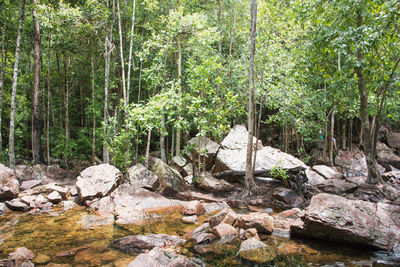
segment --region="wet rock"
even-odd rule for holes
[[[200,136],[191,139],[188,143],[193,145],[194,149],[194,153],[192,154],[186,154],[186,157],[190,159],[193,163],[193,159],[192,157],[194,156],[196,161],[197,161],[198,153],[200,153],[202,162],[204,162],[203,155],[205,158],[205,170],[207,171],[211,169],[214,165],[215,161],[215,157],[220,147],[220,145],[206,137]]]
[[[199,201],[192,201],[188,202],[184,205],[183,214],[186,215],[201,215],[205,213],[205,210],[201,202]]]
[[[62,197],[59,193],[60,192],[54,191],[48,195],[47,198],[51,203],[56,204],[62,201],[63,198]]]
[[[197,259],[189,259],[183,256],[175,254],[175,253],[166,249],[156,247],[147,253],[143,253],[137,256],[134,261],[132,261],[127,267],[143,267],[148,266],[167,267],[165,266],[172,267],[178,267],[182,266],[189,267],[201,267],[205,266],[201,260]]]
[[[172,235],[158,234],[150,234],[148,235],[142,235],[128,236],[114,240],[112,241],[111,246],[120,250],[128,254],[140,253],[149,250],[153,249],[155,247],[167,247],[184,243],[186,240],[183,239],[177,236]]]
[[[68,211],[67,210],[71,209],[76,206],[76,203],[73,201],[69,201],[69,200],[67,201],[62,201],[62,206],[64,211]]]
[[[337,179],[341,177],[341,174],[335,169],[331,167],[324,165],[316,165],[311,168],[326,179]]]
[[[8,210],[7,205],[6,207],[5,203],[0,203],[0,216],[4,215]]]
[[[251,238],[242,242],[238,253],[240,257],[253,262],[262,263],[266,263],[271,261],[275,259],[276,255],[274,251],[271,249],[267,247],[268,246],[256,238]]]
[[[24,181],[21,183],[20,190],[24,191],[30,189],[39,185],[42,184],[42,181],[38,180],[27,180],[29,181]]]
[[[10,210],[17,211],[23,211],[25,212],[30,210],[31,208],[31,207],[24,203],[19,199],[12,199],[14,200],[6,201],[5,204]]]
[[[35,257],[33,252],[30,250],[24,247],[19,247],[13,252],[9,254],[7,261],[7,266],[12,267],[32,267],[35,265],[29,260],[31,260]]]
[[[43,265],[50,262],[51,260],[51,259],[48,255],[42,254],[40,254],[36,256],[32,261],[34,264]]]
[[[179,172],[173,169],[161,160],[157,160],[154,165],[152,170],[154,174],[158,177],[157,181],[153,184],[153,189],[161,193],[167,194],[182,191],[185,189],[185,181],[179,173]]]
[[[238,231],[232,226],[228,224],[222,222],[213,228],[213,233],[215,233],[220,240],[219,239],[219,243],[225,244],[223,243],[229,243],[238,237]]]
[[[82,246],[74,248],[70,250],[63,251],[56,253],[55,257],[58,258],[66,258],[74,256],[81,251],[86,250],[91,248],[90,246],[84,245],[86,246]]]
[[[287,205],[291,207],[297,207],[304,203],[304,199],[298,195],[293,191],[289,189],[281,187],[279,187],[274,189],[273,196],[276,200],[280,201]]]
[[[358,189],[358,185],[354,183],[346,182],[345,180],[337,179],[329,179],[331,180],[327,180],[323,183],[317,186],[320,190],[327,193],[331,193],[339,195],[344,195],[344,194],[353,192]]]
[[[84,229],[94,229],[97,227],[106,225],[110,225],[114,223],[114,217],[111,213],[107,216],[87,215],[83,215],[81,221],[80,219],[79,223],[82,224]]]
[[[255,228],[259,234],[271,234],[273,230],[274,221],[273,218],[266,213],[261,213],[255,212],[257,213],[252,213],[240,215],[238,217],[238,225],[239,227],[244,229]]]
[[[117,186],[120,182],[122,178],[122,174],[118,169],[111,165],[107,164],[100,164],[102,165],[93,166],[88,168],[81,172],[80,176],[78,176],[76,184],[79,193],[79,197],[83,200],[87,200],[95,198],[100,198],[109,195]]]
[[[237,220],[238,216],[232,209],[228,208],[226,208],[213,216],[209,219],[210,227],[213,228],[220,224],[221,223],[226,223],[230,225],[233,225],[236,220]]]
[[[224,180],[220,180],[215,178],[211,174],[207,172],[202,172],[199,177],[196,178],[196,182],[195,183],[197,187],[204,190],[208,192],[221,193],[226,192],[230,192],[234,190],[234,186]]]
[[[137,188],[144,188],[151,189],[158,178],[154,173],[149,170],[144,166],[142,164],[138,163],[127,170],[126,176],[129,183]]]
[[[340,196],[322,193],[317,195],[312,198],[310,205],[305,211],[305,215],[302,218],[304,225],[292,226],[291,230],[298,234],[310,236],[326,240],[330,240],[372,246],[381,249],[390,250],[400,244],[400,210],[398,206],[382,203],[373,203],[360,200],[349,200]]]
[[[387,141],[390,147],[394,148],[398,150],[400,150],[400,133],[398,132],[393,132],[393,131],[387,134]]]
[[[0,164],[0,200],[9,200],[18,197],[19,189],[20,186],[18,181],[15,175],[13,170],[7,167],[2,164]]]
[[[190,216],[186,216],[182,218],[182,222],[188,224],[196,224],[197,222],[197,215],[194,215]]]
[[[292,225],[296,225],[301,224],[301,220],[300,217],[303,216],[304,212],[297,208],[292,208],[294,209],[287,210],[277,214],[274,217],[274,224],[273,235],[276,236],[284,237],[289,238],[290,236],[290,229]]]

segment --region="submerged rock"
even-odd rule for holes
[[[360,200],[349,200],[340,196],[323,193],[313,197],[310,204],[302,218],[304,225],[291,226],[291,230],[298,234],[305,235],[327,240],[339,241],[371,246],[381,249],[390,250],[400,243],[400,210],[398,206],[382,203],[373,203]]]
[[[201,267],[205,266],[201,260],[197,259],[189,259],[183,256],[177,254],[169,250],[161,248],[155,247],[151,251],[147,253],[143,253],[137,256],[134,261],[132,261],[127,267],[151,267],[155,266],[160,267],[177,267],[181,266],[190,267]]]
[[[2,164],[0,164],[0,200],[9,200],[18,197],[19,189],[20,186],[18,181],[13,170],[7,167]]]
[[[120,171],[115,167],[111,165],[107,164],[100,164],[102,165],[92,166],[81,172],[77,179],[76,186],[78,190],[79,196],[82,200],[89,200],[95,198],[100,198],[109,195],[118,185],[122,179],[122,175]]]
[[[153,249],[155,247],[168,247],[174,245],[178,245],[183,243],[187,241],[177,236],[172,235],[158,234],[150,234],[148,235],[142,235],[128,236],[112,241],[111,246],[120,250],[126,253],[131,254],[144,252],[144,251]]]
[[[256,238],[253,237],[242,242],[240,248],[239,253],[238,251],[239,256],[247,260],[259,263],[266,263],[271,261],[275,259],[276,255],[275,251],[270,248],[265,244]]]

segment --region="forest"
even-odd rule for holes
[[[198,266],[400,266],[400,0],[4,0],[0,1],[0,266]]]

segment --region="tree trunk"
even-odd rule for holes
[[[353,118],[350,118],[349,135],[349,142],[348,146],[350,151],[352,151],[353,143]]]
[[[146,145],[145,160],[145,166],[148,167],[149,165],[150,149],[151,135],[152,129],[150,129],[152,128],[148,129],[147,141]]]
[[[126,104],[129,104],[130,92],[130,86],[131,72],[131,68],[133,64],[132,52],[133,48],[133,36],[135,21],[135,14],[136,0],[133,1],[132,14],[132,21],[130,37],[129,56],[128,63],[127,82],[127,95]]]
[[[254,59],[255,53],[256,31],[257,9],[257,0],[251,0],[250,4],[251,16],[251,32],[250,55],[250,63],[249,80],[250,82],[249,87],[248,120],[248,138],[246,158],[246,165],[245,186],[246,190],[245,194],[250,195],[256,191],[256,186],[254,180],[254,174],[252,164],[253,137],[254,121]]]
[[[181,39],[179,35],[178,36],[177,42],[178,46],[178,58],[177,62],[178,76],[178,92],[180,96],[182,93],[182,83],[181,79],[182,69],[182,56]],[[176,131],[176,147],[175,151],[177,157],[178,156],[180,155],[181,137],[181,130],[178,128]],[[178,120],[180,119],[180,115],[178,115]],[[180,109],[179,112],[180,114]]]
[[[344,150],[346,150],[346,142],[347,144],[346,137],[346,126],[347,120],[345,119],[343,119],[342,126],[342,137],[341,135],[342,139],[342,147],[340,147]]]
[[[330,141],[329,158],[330,165],[333,166],[334,162],[333,157],[334,148],[336,145],[336,140],[334,136],[335,118],[335,107],[331,114],[331,126]]]
[[[94,63],[93,46],[93,42],[92,37],[91,35],[90,42],[90,50],[91,70],[91,78],[92,108],[92,153],[91,157],[92,161],[92,164],[95,164],[96,152],[96,125],[95,106],[95,78]]]
[[[163,113],[162,115],[160,136],[160,144],[161,160],[166,163],[167,163],[166,151],[165,144],[165,134],[164,136],[165,128],[165,117]]]
[[[50,73],[51,47],[51,34],[49,34],[48,41],[48,62],[47,69],[48,67],[47,74],[47,112],[46,116],[47,118],[46,137],[46,151],[47,155],[46,156],[48,164],[52,164],[50,162],[50,151],[49,138],[50,118],[50,104],[51,100],[50,81],[50,77],[51,71]]]
[[[127,100],[126,96],[127,94],[126,89],[125,70],[124,65],[123,46],[123,40],[121,23],[120,8],[120,0],[117,0],[117,15],[118,21],[119,39],[120,43],[119,45],[120,51],[121,69],[122,75],[121,73],[122,79],[123,97],[125,104],[127,104],[126,101]]]
[[[63,56],[64,76],[65,95],[64,96],[65,116],[65,130],[66,146],[66,150],[68,154],[69,152],[69,141],[70,137],[69,120],[69,91],[68,72],[68,65],[65,53],[64,51]],[[69,154],[66,155],[66,160],[68,160],[68,158]]]
[[[139,123],[137,123],[136,141],[135,158],[136,164],[138,160],[139,138],[140,130]],[[141,87],[142,71],[142,59],[140,62],[139,76],[138,89],[138,95],[137,104],[141,103],[140,102]]]
[[[6,26],[6,24],[4,24],[2,31],[2,43],[1,58],[0,77],[0,151],[2,151],[2,112],[3,94],[3,84],[5,73],[5,68],[7,64],[7,56],[5,44]]]
[[[18,79],[18,70],[20,51],[21,33],[24,19],[25,5],[25,0],[22,0],[21,8],[20,13],[19,24],[17,34],[15,56],[13,74],[12,94],[11,97],[10,117],[9,138],[9,156],[10,168],[15,169],[15,158],[14,141],[15,119],[16,99],[16,95]]]

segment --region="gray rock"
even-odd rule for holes
[[[325,178],[310,168],[307,168],[305,172],[308,180],[306,184],[312,187],[325,182]]]
[[[327,180],[323,183],[317,186],[320,190],[327,193],[331,193],[339,195],[344,195],[344,194],[353,192],[358,189],[358,185],[354,183],[348,182],[344,180],[338,179],[329,179],[331,180]]]
[[[183,191],[185,188],[186,183],[178,171],[168,166],[167,164],[160,160],[156,160],[155,164],[152,169],[153,173],[158,177],[157,181],[153,185],[153,189],[161,193],[167,194],[172,192],[176,192]]]
[[[0,164],[0,200],[7,200],[12,199],[18,197],[19,189],[20,186],[18,181],[15,175],[13,170],[7,167],[2,164]]]
[[[253,262],[264,263],[269,262],[275,259],[276,255],[274,250],[270,248],[265,244],[259,240],[257,238],[253,237],[242,242],[238,253],[241,257]]]
[[[128,236],[121,238],[112,241],[111,246],[120,250],[128,254],[140,253],[149,250],[153,249],[155,247],[166,247],[174,245],[178,245],[186,242],[186,240],[174,235],[156,234],[150,234],[148,235],[142,235]]]
[[[207,172],[202,172],[199,177],[196,178],[196,183],[195,183],[197,187],[206,191],[211,192],[217,193],[230,192],[234,190],[234,186],[224,180],[220,180],[215,178],[211,174]]]
[[[400,149],[400,133],[398,132],[391,132],[387,134],[387,139],[389,146],[398,150]]]
[[[205,163],[205,169],[206,171],[211,170],[211,169],[214,165],[215,161],[215,157],[220,147],[220,145],[206,137],[199,136],[191,139],[188,143],[193,145],[194,149],[194,153],[189,155],[190,154],[186,154],[186,157],[190,158],[193,163],[193,157],[197,158],[195,159],[197,162],[198,155],[200,152],[202,164],[204,161]],[[205,156],[205,162],[204,160],[203,156],[204,158]]]
[[[88,168],[81,172],[80,176],[78,176],[76,184],[79,193],[79,197],[83,200],[87,200],[95,198],[100,198],[108,195],[117,187],[120,182],[122,178],[122,174],[118,169],[111,165],[107,164],[100,164],[102,165],[93,166]]]
[[[60,194],[59,192],[55,191],[54,191],[48,195],[47,194],[47,198],[51,203],[56,204],[62,201],[63,199]]]
[[[377,162],[386,168],[386,170],[389,170],[392,166],[399,169],[400,167],[400,157],[394,153],[393,149],[389,148],[386,144],[379,142],[377,144],[377,153],[378,159],[377,157]]]
[[[26,180],[28,181],[24,181],[21,183],[20,190],[24,191],[32,188],[41,184],[42,184],[42,181],[38,180]]]
[[[127,170],[126,176],[129,183],[137,188],[152,188],[155,182],[157,181],[158,177],[144,166],[142,164],[138,163]]]
[[[5,204],[10,210],[17,211],[23,211],[25,212],[31,209],[28,205],[20,201],[22,200],[18,199],[13,199],[9,201],[4,202],[6,203]]]
[[[324,165],[316,165],[312,167],[312,169],[324,177],[324,178],[329,179],[336,179],[341,177],[341,174],[335,169],[331,167]]]
[[[197,222],[197,215],[191,215],[193,216],[188,216],[182,217],[182,222],[188,224],[196,224]]]
[[[7,205],[6,207],[5,203],[0,203],[0,216],[4,215],[8,210]]]

